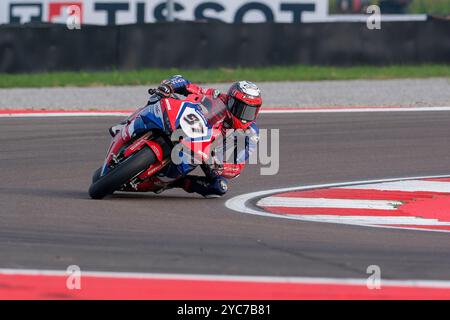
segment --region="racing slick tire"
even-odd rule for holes
[[[151,166],[156,161],[156,157],[152,150],[146,147],[129,157],[108,173],[100,178],[89,187],[89,194],[92,199],[101,199],[117,190],[132,178]]]
[[[101,172],[102,168],[103,167],[98,168],[93,174],[92,179],[92,183],[95,183],[100,177]]]

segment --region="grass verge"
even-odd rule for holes
[[[344,67],[310,66],[284,66],[260,68],[238,68],[234,69],[226,68],[186,70],[178,69],[150,69],[131,71],[85,72],[59,72],[28,74],[0,74],[0,88],[27,87],[52,87],[75,86],[107,86],[130,85],[148,85],[158,83],[163,79],[175,74],[181,74],[191,81],[200,83],[229,82],[241,79],[246,79],[257,82],[272,81],[308,81],[331,80],[374,79],[428,78],[435,77],[450,77],[450,64],[446,65],[391,66],[380,67],[372,66]]]

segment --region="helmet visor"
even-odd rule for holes
[[[256,118],[257,113],[259,108],[259,106],[252,106],[245,103],[241,101],[234,99],[233,98],[234,102],[229,109],[232,114],[237,118],[242,121],[243,120],[248,122],[250,121],[254,121]]]

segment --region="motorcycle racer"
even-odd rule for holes
[[[181,188],[190,193],[197,193],[207,198],[221,197],[228,191],[228,179],[233,179],[240,175],[250,154],[255,150],[259,135],[259,130],[255,122],[262,104],[262,99],[260,90],[254,83],[247,81],[234,82],[226,94],[214,89],[206,89],[192,83],[179,74],[161,82],[157,89],[149,89],[150,96],[147,106],[156,103],[161,99],[170,97],[175,94],[187,97],[192,94],[197,95],[210,95],[223,101],[227,108],[216,116],[216,126],[222,130],[222,134],[225,140],[228,130],[233,129],[244,134],[246,145],[244,150],[239,150],[237,155],[231,163],[223,160],[218,163],[199,165],[206,176],[188,175],[179,178],[179,171],[176,165],[170,165],[165,173],[166,177],[164,186],[157,190],[157,194],[169,188]],[[138,131],[145,128],[145,113],[139,110],[140,114],[130,123],[126,123],[110,128],[110,132],[113,136],[119,131],[121,126],[127,125],[126,133],[129,139]]]

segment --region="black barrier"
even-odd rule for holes
[[[80,30],[70,30],[63,26],[51,25],[43,25],[30,27],[0,27],[0,72],[35,72],[61,70],[97,70],[110,68],[117,65],[118,58],[117,56],[118,32],[117,28],[103,28],[87,26]]]
[[[164,23],[116,26],[83,26],[81,30],[70,30],[62,25],[18,26],[0,26],[0,71],[9,73],[66,70],[94,70],[150,68],[159,67],[197,68],[304,64],[311,65],[331,65],[342,66],[368,64],[373,65],[431,63],[450,63],[450,21],[431,20],[424,22],[383,22],[381,30],[369,30],[364,23],[267,24],[178,23]]]

